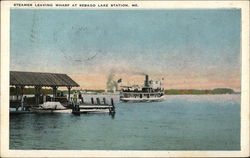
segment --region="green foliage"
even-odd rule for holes
[[[231,89],[227,88],[216,88],[218,89],[214,89],[212,92],[215,94],[231,94],[235,92]]]
[[[205,90],[189,89],[175,89],[165,90],[165,94],[170,95],[185,94],[197,94],[195,95],[204,94],[233,94],[234,92],[234,90],[233,89],[225,88],[216,88],[218,89],[209,90]]]

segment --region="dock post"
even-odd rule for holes
[[[15,88],[16,96],[16,100],[18,100],[18,94],[19,96],[18,89],[19,87],[17,85]]]
[[[114,106],[113,98],[111,98],[111,105]]]
[[[103,100],[103,104],[106,104],[106,98],[104,96]]]
[[[18,91],[19,87],[17,86],[15,86],[15,91],[16,89],[15,93],[16,91],[16,98],[17,102],[19,98],[19,91],[18,93],[19,89]],[[18,111],[20,105],[18,104],[16,107],[16,111]]]
[[[34,93],[35,99],[35,105],[37,105],[37,87],[35,85],[34,89],[35,89]]]
[[[92,96],[91,99],[91,103],[94,104],[94,100]]]
[[[79,116],[80,114],[80,105],[77,103],[73,102],[73,108],[72,113]]]
[[[23,98],[24,90],[24,86],[21,86],[21,108],[23,112],[24,110],[24,102]]]
[[[40,99],[41,91],[42,87],[40,86],[39,85],[37,91],[38,89],[38,106],[40,103]]]
[[[79,104],[77,102],[76,104],[76,111],[79,112],[80,110]]]
[[[39,105],[39,86],[35,86],[35,101],[36,105]]]
[[[98,106],[99,104],[100,106],[100,99],[98,98],[96,98]]]
[[[67,87],[68,89],[68,103],[70,103],[70,99],[71,87]]]
[[[111,104],[112,106],[109,110],[110,113],[115,113],[115,108],[113,98],[111,98]]]
[[[53,88],[53,101],[56,101],[57,88],[55,85]]]

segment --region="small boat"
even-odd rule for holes
[[[72,109],[69,109],[65,107],[59,102],[44,102],[44,103],[37,107],[31,107],[30,110],[31,112],[46,113],[72,113]]]
[[[148,75],[145,76],[144,86],[141,87],[137,86],[122,86],[122,88],[120,94],[120,100],[124,102],[147,102],[160,101],[164,100],[164,88],[161,88],[161,81],[156,81],[150,80],[149,82]]]

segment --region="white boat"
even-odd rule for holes
[[[160,96],[162,97],[158,97],[144,98],[130,98],[132,97],[128,98],[120,98],[121,101],[126,102],[150,102],[163,101],[164,100],[164,96]]]
[[[161,81],[156,81],[150,80],[149,82],[148,75],[146,75],[145,78],[144,86],[141,87],[137,86],[122,86],[122,88],[120,94],[120,100],[124,102],[147,102],[160,101],[164,100],[164,88],[161,88]]]
[[[31,107],[30,110],[31,112],[46,113],[72,113],[72,109],[65,108],[60,102],[45,102],[38,107]]]

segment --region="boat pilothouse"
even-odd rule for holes
[[[164,88],[161,87],[161,81],[157,81],[149,80],[148,75],[145,75],[145,79],[144,84],[142,87],[138,86],[122,86],[122,88],[120,94],[120,100],[126,102],[130,101],[133,102],[146,102],[155,101],[159,101],[163,100],[164,96]]]

